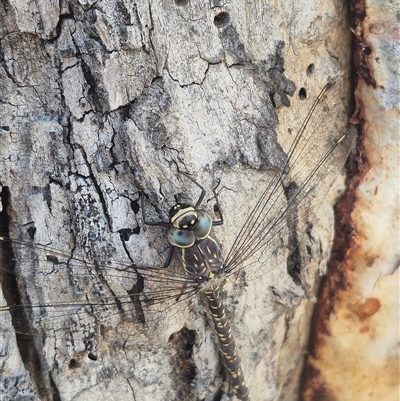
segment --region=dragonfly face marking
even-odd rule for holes
[[[197,219],[197,213],[194,207],[184,204],[176,204],[170,209],[169,214],[169,218],[170,222],[175,228],[180,229],[189,229],[193,227],[196,223]]]

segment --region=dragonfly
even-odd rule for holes
[[[190,175],[184,174],[192,183],[201,189],[201,195],[194,205],[178,203],[171,208],[168,222],[143,222],[165,227],[167,241],[177,254],[183,268],[157,267],[141,267],[132,262],[124,263],[113,260],[90,260],[22,239],[0,237],[3,282],[12,282],[15,276],[27,295],[32,282],[45,290],[36,300],[34,296],[24,295],[19,301],[0,306],[0,326],[5,328],[5,321],[11,319],[15,331],[24,335],[43,336],[43,327],[47,332],[62,333],[73,345],[75,331],[87,327],[86,351],[91,351],[90,323],[99,322],[105,326],[112,326],[122,319],[137,327],[150,327],[160,330],[166,325],[165,314],[178,317],[188,312],[187,303],[199,295],[204,298],[210,313],[231,390],[242,401],[250,401],[250,393],[241,368],[239,355],[224,307],[220,289],[226,279],[237,280],[239,276],[248,280],[254,280],[282,264],[290,264],[294,281],[299,280],[294,271],[299,268],[299,241],[293,238],[292,230],[300,221],[318,208],[341,170],[356,139],[356,129],[351,129],[344,133],[335,131],[334,108],[341,102],[340,77],[334,77],[326,84],[312,106],[292,143],[284,166],[274,175],[253,207],[246,211],[246,218],[226,256],[222,257],[221,250],[211,231],[213,226],[221,225],[223,220],[214,220],[211,214],[201,207],[206,192]],[[64,282],[70,283],[75,290],[68,300],[58,301],[49,295]],[[30,276],[22,278],[19,270],[24,262],[36,266]],[[287,251],[276,259],[272,250],[282,245],[283,240]],[[218,204],[218,197],[214,193],[220,217],[222,212]]]

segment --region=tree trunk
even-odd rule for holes
[[[355,69],[358,78],[355,93],[357,107],[351,120],[361,126],[360,156],[358,160],[358,174],[353,177],[351,185],[341,205],[342,223],[350,234],[345,243],[339,239],[336,249],[342,249],[342,256],[330,265],[329,274],[324,278],[315,312],[308,357],[303,376],[303,401],[334,400],[399,401],[399,331],[400,319],[399,296],[399,253],[400,247],[399,206],[399,154],[400,111],[399,96],[399,61],[400,47],[398,33],[398,17],[399,2],[385,3],[367,0],[366,2],[351,1],[351,27],[355,36],[353,45]]]
[[[48,305],[99,296],[117,298],[139,284],[122,280],[118,288],[99,264],[111,261],[120,271],[133,268],[128,265],[162,267],[169,253],[162,228],[144,225],[144,220],[165,221],[176,196],[194,204],[199,199],[199,188],[178,171],[187,171],[208,191],[204,203],[211,211],[214,204],[212,189],[216,187],[225,224],[213,230],[226,256],[250,209],[275,171],[283,168],[288,150],[310,106],[330,76],[344,74],[343,107],[348,108],[348,79],[350,60],[350,34],[345,2],[248,3],[190,2],[132,2],[119,0],[96,2],[47,2],[40,0],[34,3],[2,2],[1,135],[2,235],[46,247],[47,271],[36,260],[42,249],[13,246],[14,256],[3,252],[2,287],[8,304]],[[160,317],[142,329],[117,309],[100,312],[101,305],[82,306],[70,305],[52,319],[47,309],[39,309],[35,316],[46,324],[26,323],[22,331],[12,326],[9,313],[1,312],[1,395],[2,399],[79,400],[227,400],[229,391],[211,324],[201,299],[191,298],[165,309]],[[228,279],[224,296],[252,400],[297,400],[310,323],[320,275],[324,272],[333,237],[333,205],[345,180],[340,178],[315,212],[307,216],[307,233],[299,232],[302,267],[295,278],[287,273],[285,250],[279,245],[275,251],[276,265],[260,266],[257,280],[246,277],[246,287]],[[86,260],[86,274],[77,274],[72,257]],[[344,131],[348,121],[339,111],[333,130]],[[16,272],[5,272],[6,259],[17,258]],[[177,261],[168,268],[179,269]]]

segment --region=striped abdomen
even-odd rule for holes
[[[202,292],[207,299],[214,326],[215,331],[218,338],[220,349],[230,382],[233,388],[233,391],[237,398],[243,401],[250,401],[249,391],[246,385],[240,363],[234,339],[231,332],[230,326],[227,320],[224,306],[220,297],[219,282],[213,280]]]
[[[187,274],[201,278],[206,280],[201,291],[206,297],[213,322],[215,331],[218,338],[220,351],[227,371],[228,378],[232,386],[233,391],[237,398],[243,401],[250,401],[249,392],[245,382],[236,347],[226,315],[224,306],[221,299],[220,292],[219,275],[222,271],[222,258],[220,249],[215,241],[212,237],[208,236],[205,239],[199,240],[191,247],[184,249],[177,249],[180,258]]]

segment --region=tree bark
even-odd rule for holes
[[[226,224],[214,230],[226,255],[254,200],[258,198],[273,172],[283,166],[290,143],[312,103],[329,77],[343,73],[347,83],[349,74],[350,40],[346,2],[337,1],[326,4],[316,2],[236,3],[174,1],[168,2],[91,1],[49,2],[39,0],[34,3],[4,2],[0,3],[2,64],[1,69],[1,154],[0,175],[3,205],[2,234],[60,250],[65,255],[103,261],[109,260],[161,267],[168,253],[163,231],[143,224],[142,201],[146,220],[165,220],[177,194],[195,204],[200,190],[177,171],[189,171],[208,191],[209,209],[214,203],[211,190],[216,184]],[[2,337],[0,393],[4,399],[61,400],[210,400],[227,390],[214,337],[201,302],[193,299],[176,314],[171,309],[148,331],[132,326],[117,313],[101,318],[75,320],[70,332],[50,324],[32,337],[33,343],[17,340],[9,317],[2,316],[0,332]],[[229,281],[226,286],[228,312],[241,356],[242,366],[253,400],[298,400],[299,385],[319,276],[324,272],[333,236],[333,205],[344,182],[343,178],[337,182],[323,204],[310,219],[309,234],[300,233],[302,260],[307,261],[296,283],[286,272],[286,265],[265,267],[266,274],[243,287]],[[91,280],[38,273],[34,254],[25,264],[25,257],[16,250],[19,272],[16,290],[23,293],[22,301],[38,304],[69,300],[79,292],[107,291],[113,293],[129,290],[132,283],[121,283],[122,288],[107,288],[94,270]],[[348,121],[340,115],[336,123],[338,131],[344,129]],[[3,291],[8,295],[10,278],[3,279]],[[347,89],[342,104],[348,109]],[[68,256],[58,260],[68,266]]]
[[[399,252],[400,248],[399,225],[399,181],[400,149],[399,59],[400,50],[396,14],[400,3],[386,4],[369,0],[365,2],[351,1],[351,27],[354,34],[353,53],[357,83],[355,91],[356,109],[351,120],[361,127],[360,157],[349,189],[340,207],[343,223],[350,235],[338,241],[336,249],[346,250],[341,259],[330,265],[329,274],[324,278],[315,312],[308,356],[303,378],[303,397],[304,401],[329,400],[359,400],[366,401],[380,399],[391,401],[399,401],[399,330],[400,318],[399,295]]]

